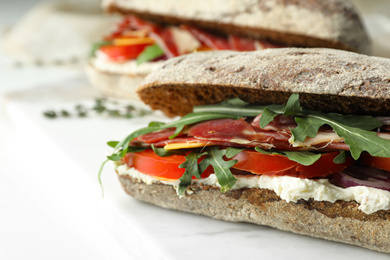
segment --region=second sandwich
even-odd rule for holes
[[[104,0],[103,5],[104,9],[110,12],[120,13],[124,15],[123,21],[113,33],[105,38],[102,42],[96,45],[87,72],[93,85],[107,94],[123,98],[135,98],[135,87],[140,84],[144,78],[148,74],[164,60],[187,53],[212,50],[226,50],[245,51],[292,46],[297,47],[322,47],[339,49],[369,54],[370,50],[370,43],[358,14],[350,2],[337,0],[293,1],[271,0],[240,1],[236,0],[206,0],[198,1],[186,0],[176,1],[166,0],[162,1],[142,0]]]

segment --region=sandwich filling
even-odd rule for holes
[[[124,64],[129,71],[136,65],[140,65],[147,62],[153,63],[170,58],[193,52],[201,51],[218,50],[252,51],[262,49],[284,47],[280,45],[264,41],[251,39],[230,35],[220,35],[206,31],[197,27],[185,25],[172,26],[156,24],[148,21],[143,20],[135,16],[130,15],[125,17],[112,34],[105,37],[103,41],[94,44],[91,51],[92,63],[97,65],[99,69],[110,68],[106,71],[122,73],[123,68],[115,71],[116,66],[113,64]]]
[[[367,214],[380,210],[390,210],[390,133],[388,117],[377,118],[370,116],[344,115],[309,110],[301,107],[298,94],[292,94],[286,105],[255,106],[237,99],[214,105],[195,107],[193,112],[176,121],[169,123],[151,122],[148,127],[137,130],[120,142],[108,142],[115,150],[107,159],[117,162],[119,174],[135,175],[133,170],[155,180],[174,185],[179,195],[183,195],[189,185],[195,182],[207,183],[211,179],[212,185],[220,187],[221,192],[226,192],[233,188],[254,187],[274,190],[281,198],[291,202],[301,198],[332,201],[339,200],[355,201],[360,203],[360,209]]]
[[[363,186],[353,186],[346,188],[339,187],[333,184],[327,178],[315,179],[305,179],[287,176],[250,175],[236,176],[237,180],[231,189],[254,188],[268,189],[273,191],[282,199],[288,202],[296,202],[301,199],[308,200],[312,198],[317,201],[328,201],[333,203],[338,200],[349,201],[356,201],[359,205],[359,209],[366,214],[371,214],[381,210],[390,210],[390,192],[384,190]],[[180,184],[180,180],[169,180],[159,179],[150,175],[142,173],[133,167],[129,167],[127,164],[117,163],[116,170],[119,176],[129,176],[138,181],[151,185],[157,183],[173,186],[176,190]],[[212,174],[205,178],[191,180],[193,184],[216,187],[220,187],[215,174]],[[187,195],[191,195],[191,190],[186,190]]]

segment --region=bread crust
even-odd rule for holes
[[[272,191],[266,189],[250,188],[245,188],[238,190],[231,190],[226,193],[220,193],[219,189],[207,186],[192,185],[188,188],[192,192],[180,198],[172,186],[163,184],[146,184],[129,176],[119,176],[120,181],[126,193],[137,199],[165,208],[203,215],[222,220],[236,222],[246,222],[273,227],[282,230],[363,247],[381,252],[390,253],[390,211],[381,211],[368,215],[360,211],[356,202],[337,201],[334,203],[311,200],[307,201],[301,200],[296,203],[284,201]]]
[[[252,52],[236,52],[230,51],[206,52],[186,55],[168,60],[163,66],[148,75],[143,85],[138,88],[137,92],[143,101],[154,109],[160,109],[169,116],[178,115],[184,115],[192,111],[193,106],[220,102],[227,99],[238,97],[249,102],[258,104],[285,103],[292,92],[300,93],[301,103],[310,109],[351,114],[389,115],[390,111],[390,59],[374,57],[339,50],[314,48],[284,48],[282,49],[270,49]]]
[[[219,0],[183,1],[167,0],[163,1],[141,0],[104,0],[103,5],[108,12],[118,12],[124,14],[134,14],[142,18],[161,23],[172,24],[186,24],[195,25],[202,28],[226,34],[236,34],[241,36],[281,43],[292,46],[321,47],[343,49],[367,54],[371,52],[370,42],[357,12],[350,2],[342,0],[315,0],[311,1],[303,0]]]

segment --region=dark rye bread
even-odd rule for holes
[[[246,222],[274,227],[278,229],[344,243],[355,245],[382,252],[390,253],[390,211],[381,211],[368,215],[360,211],[356,202],[337,201],[334,203],[310,200],[300,200],[296,203],[284,201],[272,191],[266,189],[248,188],[233,190],[223,194],[216,188],[193,185],[189,186],[192,193],[180,198],[172,186],[163,184],[155,184],[149,185],[128,176],[119,176],[120,181],[126,193],[135,198],[161,207],[208,216],[213,218],[236,222]]]
[[[310,109],[353,114],[390,115],[390,60],[385,58],[373,57],[340,50],[310,48],[285,48],[283,49],[270,49],[253,52],[239,52],[227,51],[195,53],[171,59],[165,62],[163,66],[149,74],[144,83],[138,88],[137,92],[142,100],[154,109],[159,109],[170,116],[187,114],[196,105],[211,104],[235,97],[257,104],[285,103],[292,92],[300,93],[300,99],[302,104]]]
[[[370,53],[370,43],[358,14],[353,5],[347,0],[250,0],[200,0],[196,1],[188,0],[166,0],[162,1],[144,0],[104,0],[103,7],[109,12],[118,12],[124,14],[134,14],[145,19],[160,23],[171,24],[183,24],[194,25],[204,29],[225,34],[233,34],[246,37],[265,40],[290,46],[305,47],[321,47],[341,49],[363,53]]]

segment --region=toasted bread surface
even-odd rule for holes
[[[201,0],[197,1],[187,0],[182,1],[170,0],[161,1],[145,0],[104,0],[103,7],[110,12],[118,12],[124,14],[133,14],[145,19],[168,24],[185,24],[194,25],[209,30],[225,34],[236,34],[241,36],[281,43],[291,46],[320,47],[334,48],[366,53],[370,53],[370,42],[357,12],[351,2],[343,0],[254,0]]]
[[[242,52],[226,51],[195,53],[174,58],[167,61],[147,77],[143,85],[139,87],[137,91],[142,100],[153,108],[161,110],[170,116],[187,114],[196,105],[212,104],[231,98],[238,97],[249,102],[257,104],[285,103],[292,93],[300,93],[301,103],[311,109],[352,114],[388,115],[390,111],[390,60],[385,58],[373,57],[340,50],[316,48],[284,48],[280,49],[270,49],[252,52]]]

